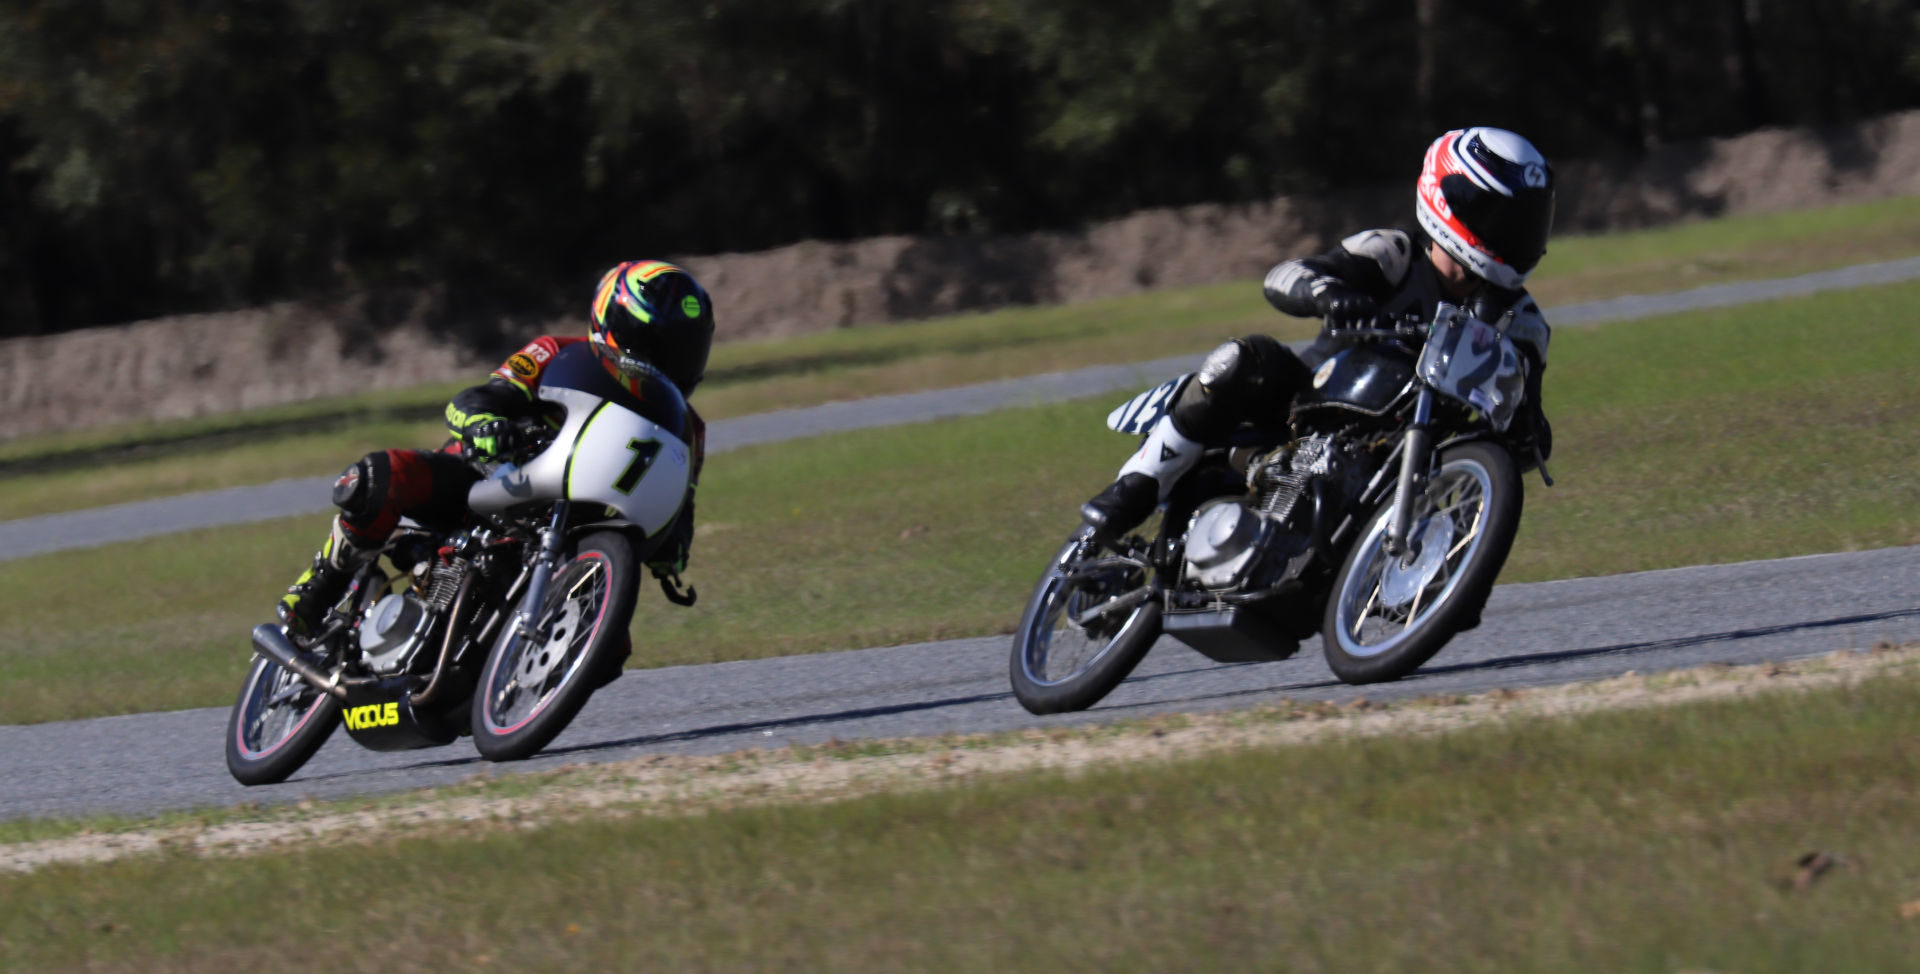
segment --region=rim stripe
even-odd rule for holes
[[[251,759],[274,753],[297,735],[313,717],[325,700],[324,696],[319,696],[309,707],[299,722],[273,746],[264,750],[255,751],[247,745],[245,735],[247,722],[245,713],[242,720],[236,722],[236,743],[242,756]],[[250,685],[249,690],[257,687],[270,669],[278,669],[278,665],[256,656],[262,665],[259,671],[260,675]]]

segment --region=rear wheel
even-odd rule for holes
[[[281,782],[303,766],[321,747],[340,722],[341,711],[337,701],[271,661],[255,655],[238,698],[231,711],[226,738],[226,759],[231,775],[242,784],[250,786]]]
[[[1425,492],[1417,497],[1409,532],[1410,551],[1404,557],[1389,555],[1384,546],[1393,500],[1382,503],[1347,557],[1326,610],[1322,635],[1329,667],[1344,683],[1357,684],[1394,681],[1417,669],[1478,616],[1509,553],[1520,522],[1523,490],[1517,466],[1503,446],[1474,440],[1442,451]]]
[[[1161,604],[1146,569],[1137,562],[1106,553],[1081,530],[1057,554],[1032,596],[1014,637],[1010,660],[1011,683],[1016,698],[1030,713],[1045,714],[1083,710],[1098,702],[1132,672],[1160,634]]]
[[[587,535],[554,571],[529,636],[521,636],[513,619],[506,621],[484,667],[471,709],[471,727],[476,748],[488,759],[498,761],[526,759],[546,746],[569,724],[603,680],[603,671],[623,649],[636,601],[639,570],[627,538],[611,531]]]

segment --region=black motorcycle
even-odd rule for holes
[[[383,557],[366,562],[318,632],[305,638],[268,623],[252,631],[253,658],[227,727],[226,756],[231,775],[247,786],[280,782],[304,765],[342,722],[355,742],[375,751],[442,746],[470,733],[480,754],[491,760],[523,759],[541,750],[567,726],[596,689],[617,676],[629,650],[628,634],[644,563],[680,510],[692,475],[686,403],[667,385],[643,400],[608,375],[587,345],[561,350],[550,364],[538,396],[565,409],[565,421],[557,431],[538,423],[522,425],[516,462],[485,465],[487,475],[469,490],[470,523],[448,534],[414,526],[397,532],[381,551]],[[660,579],[667,598],[690,606],[694,595]]]
[[[1527,390],[1527,361],[1502,330],[1443,303],[1432,321],[1347,332],[1350,344],[1325,362],[1293,404],[1289,430],[1240,429],[1229,446],[1211,450],[1171,489],[1157,525],[1104,545],[1084,526],[1061,548],[1037,586],[1014,636],[1010,662],[1012,688],[1022,705],[1035,714],[1082,710],[1099,701],[1134,669],[1162,632],[1222,663],[1287,659],[1317,630],[1333,673],[1351,685],[1389,681],[1408,675],[1436,654],[1456,634],[1474,626],[1513,543],[1522,512],[1521,469],[1541,461],[1535,442],[1511,429]],[[1144,392],[1109,415],[1108,426],[1118,432],[1146,434],[1194,378],[1189,373]]]

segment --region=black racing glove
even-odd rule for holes
[[[1315,294],[1315,307],[1329,330],[1372,329],[1385,327],[1385,320],[1376,301],[1365,293],[1344,284],[1329,282]]]

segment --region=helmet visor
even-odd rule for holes
[[[1441,179],[1441,188],[1449,207],[1460,222],[1498,258],[1522,274],[1529,273],[1544,254],[1553,219],[1554,196],[1550,187],[1517,189],[1512,196],[1481,188],[1465,175],[1454,172]]]

